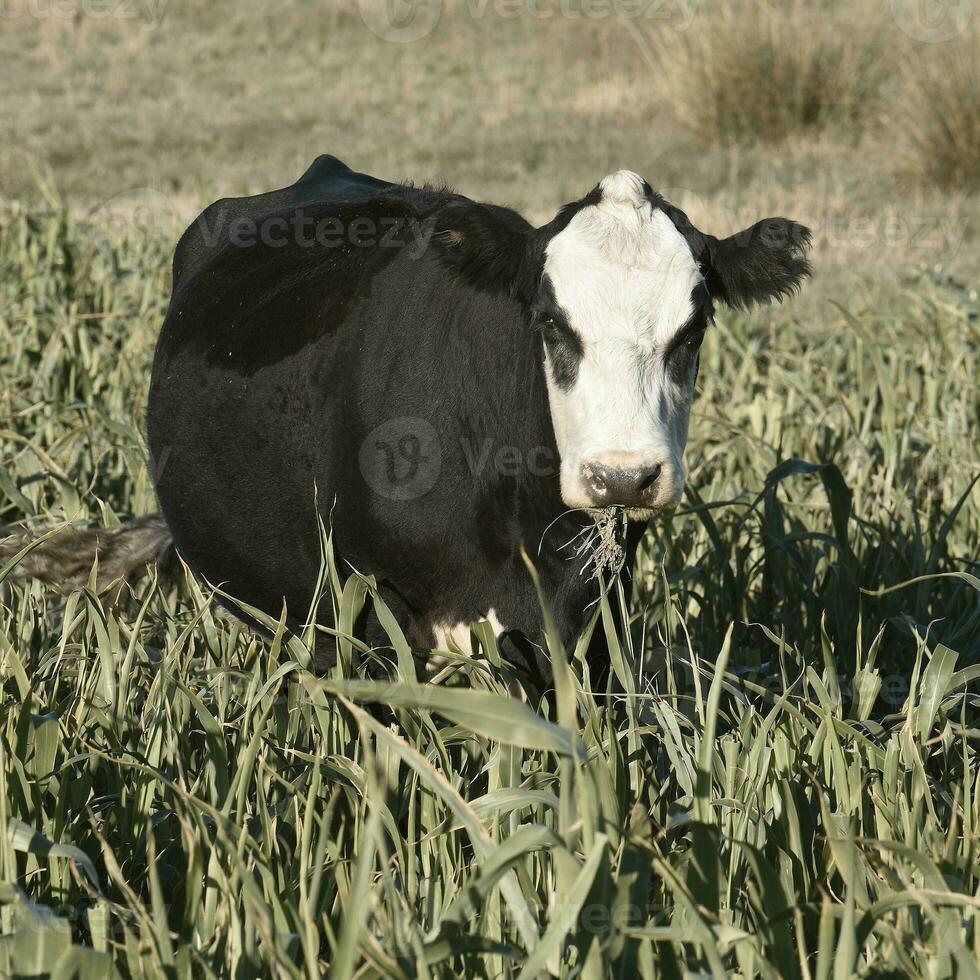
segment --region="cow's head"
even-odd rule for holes
[[[779,299],[797,289],[810,270],[805,255],[811,235],[805,227],[783,218],[768,218],[737,234],[721,240],[698,231],[683,213],[666,202],[637,174],[621,170],[604,178],[584,199],[566,206],[549,224],[534,230],[503,209],[466,202],[450,205],[440,217],[438,241],[445,261],[476,288],[509,293],[525,307],[531,327],[540,332],[553,426],[561,459],[561,494],[568,507],[623,506],[637,518],[679,501],[685,481],[684,452],[701,343],[717,302],[738,308]]]

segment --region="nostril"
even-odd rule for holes
[[[650,489],[657,482],[662,470],[662,464],[658,464],[642,474],[641,481],[638,486],[638,492],[643,493]]]
[[[592,465],[588,470],[589,479],[593,489],[597,494],[604,494],[607,490],[609,486],[611,473],[608,468],[598,465]]]

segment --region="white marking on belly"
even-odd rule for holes
[[[495,636],[499,638],[503,633],[507,631],[507,627],[502,624],[493,609],[490,609],[485,617],[487,622],[490,624]]]
[[[439,623],[433,624],[433,650],[446,650],[460,653],[467,657],[472,655],[470,624],[461,622],[455,624]],[[426,661],[426,671],[430,674],[446,665],[450,660],[433,652]],[[494,610],[490,609],[484,618],[490,625],[497,638],[508,628],[502,625]]]
[[[437,624],[433,626],[433,645],[435,649],[448,650],[468,654],[470,649],[470,628],[468,623],[458,623],[453,625],[445,624]]]

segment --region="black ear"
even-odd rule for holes
[[[504,208],[465,201],[448,205],[437,216],[433,242],[442,260],[460,279],[481,290],[522,298],[529,295],[533,285],[531,226],[514,212]]]
[[[705,235],[704,273],[709,292],[731,307],[745,309],[752,305],[779,300],[797,291],[811,271],[806,255],[811,239],[811,231],[802,225],[781,217],[766,218],[747,229],[722,240]]]

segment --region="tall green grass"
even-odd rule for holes
[[[36,583],[0,585],[0,971],[24,976],[641,977],[696,975],[825,978],[859,975],[974,976],[980,952],[980,789],[977,763],[980,620],[977,393],[979,335],[975,290],[932,273],[910,277],[903,315],[883,317],[846,298],[820,322],[796,323],[791,307],[751,320],[726,316],[706,342],[691,448],[691,493],[686,504],[651,528],[635,573],[630,629],[617,636],[609,608],[624,600],[615,589],[595,611],[613,652],[610,687],[595,686],[581,652],[550,639],[550,692],[523,685],[500,658],[486,625],[474,627],[472,657],[452,656],[430,687],[415,684],[412,653],[365,578],[328,576],[325,598],[348,624],[372,601],[389,626],[390,650],[370,651],[356,636],[342,642],[338,670],[322,679],[308,672],[311,636],[261,637],[217,609],[209,587],[188,573],[166,587],[148,574],[114,607],[86,588],[61,592]],[[53,195],[46,209],[6,204],[0,218],[0,521],[45,529],[75,518],[106,523],[154,508],[140,437],[148,369],[167,291],[167,237],[77,225]],[[364,680],[382,652],[388,679]]]

